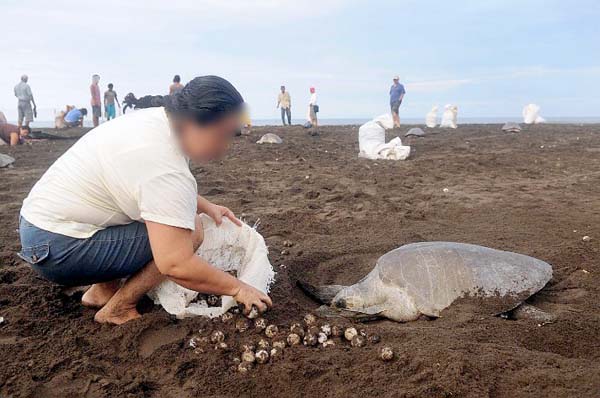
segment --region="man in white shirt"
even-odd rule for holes
[[[309,119],[313,127],[318,127],[318,121],[317,114],[319,111],[319,109],[317,101],[317,95],[316,90],[313,86],[310,89],[311,97],[310,95],[309,108]]]

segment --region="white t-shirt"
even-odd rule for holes
[[[38,228],[76,238],[88,238],[99,230],[112,226],[146,220],[177,227],[194,230],[197,205],[197,184],[189,168],[188,160],[181,151],[171,129],[164,108],[150,108],[119,117],[94,129],[84,136],[55,162],[35,185],[23,204],[21,215]]]
[[[312,93],[310,99],[309,105],[317,105],[317,96],[316,92],[314,93]]]

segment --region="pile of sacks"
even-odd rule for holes
[[[274,277],[274,271],[268,259],[268,249],[263,238],[255,229],[244,223],[240,228],[228,219],[224,218],[221,226],[217,226],[212,218],[202,214],[201,218],[204,232],[204,239],[196,254],[213,266],[227,272],[235,271],[240,280],[267,294]],[[168,312],[178,318],[197,316],[216,317],[221,315],[237,304],[233,297],[227,296],[221,296],[221,306],[210,307],[204,300],[196,301],[198,292],[183,287],[167,279],[148,294],[155,304],[159,304]]]
[[[359,129],[359,157],[363,157],[369,159],[373,159],[406,160],[410,154],[411,147],[402,145],[401,139],[398,136],[387,143],[385,141],[385,130],[393,128],[393,120],[391,115],[387,114],[378,117],[362,125]]]
[[[440,125],[441,128],[450,128],[454,129],[458,128],[457,123],[458,107],[455,105],[449,104],[445,106]],[[434,106],[427,114],[425,118],[425,123],[427,127],[432,128],[436,127],[437,123],[437,118],[438,106]]]
[[[529,104],[524,107],[523,112],[524,124],[535,124],[544,123],[546,120],[542,117],[539,114],[541,108],[535,104]]]

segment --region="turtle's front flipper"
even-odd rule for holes
[[[381,318],[380,312],[384,310],[381,308],[369,308],[367,312],[349,310],[347,309],[331,307],[326,305],[323,305],[316,310],[316,312],[320,317],[329,318],[346,318],[351,319],[358,322],[366,322],[376,320]]]
[[[509,317],[517,320],[522,319],[526,319],[533,320],[541,324],[547,324],[556,321],[557,317],[553,314],[544,311],[532,305],[523,303],[519,306],[510,312]]]
[[[338,292],[342,290],[346,286],[338,285],[329,285],[315,286],[303,281],[299,280],[298,279],[297,283],[300,288],[308,295],[319,302],[323,304],[330,305]]]

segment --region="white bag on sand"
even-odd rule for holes
[[[262,236],[253,228],[244,223],[242,227],[238,227],[229,220],[224,218],[221,226],[217,227],[214,221],[203,213],[201,217],[204,233],[204,241],[196,253],[213,266],[224,271],[237,271],[237,277],[242,281],[268,294],[270,286],[274,279],[274,272],[268,258],[268,249]],[[195,316],[217,317],[223,314],[232,307],[236,305],[236,301],[230,296],[221,296],[221,307],[209,307],[205,301],[193,302],[199,293],[178,285],[171,281],[165,281],[155,288],[148,294],[155,304],[160,304],[168,312],[179,318]]]
[[[397,137],[385,144],[385,130],[393,128],[393,120],[390,114],[378,116],[371,121],[364,124],[359,128],[359,157],[363,157],[369,159],[378,159],[405,160],[410,155],[410,146],[403,146],[401,140]]]
[[[533,124],[544,123],[545,119],[539,115],[540,107],[535,104],[529,104],[524,107],[523,112],[524,124]]]
[[[438,106],[433,106],[433,108],[427,114],[425,118],[425,123],[428,128],[432,128],[436,127],[437,123],[437,118]]]
[[[442,117],[442,121],[439,127],[446,128],[450,128],[457,129],[457,120],[458,106],[449,104],[445,106],[445,109]]]

